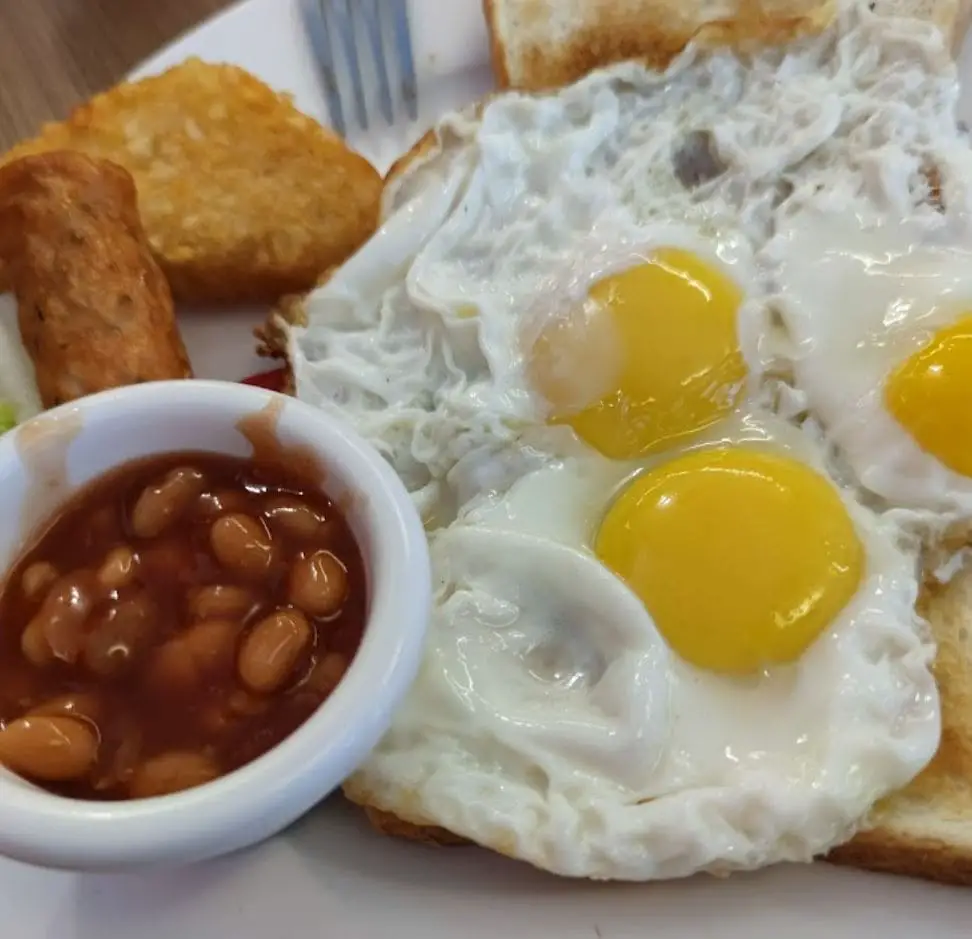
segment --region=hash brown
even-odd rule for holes
[[[375,230],[382,188],[381,176],[364,158],[350,150],[341,139],[296,109],[289,95],[276,92],[243,69],[229,64],[212,64],[193,58],[159,75],[119,85],[75,109],[66,121],[46,125],[37,136],[14,147],[0,162],[51,149],[74,149],[119,164],[135,177],[140,213],[152,248],[177,300],[193,303],[273,302],[283,294],[311,289],[321,271],[344,260]]]

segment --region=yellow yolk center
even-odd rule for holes
[[[799,657],[856,593],[863,576],[865,552],[838,492],[822,475],[789,458],[747,448],[720,448],[693,452],[644,472],[621,493],[606,514],[595,541],[596,555],[642,599],[661,634],[676,653],[695,666],[725,673],[748,673],[770,664],[790,662]]]
[[[884,397],[887,409],[921,447],[950,469],[965,476],[972,476],[972,316],[965,316],[953,325],[938,332],[925,346],[902,363],[891,375],[885,384]]]
[[[618,459],[638,457],[706,428],[730,411],[745,381],[746,370],[737,335],[737,316],[742,294],[729,278],[690,253],[675,249],[661,249],[647,262],[596,282],[585,304],[549,322],[528,351],[528,373],[535,390],[551,404],[551,423],[569,424],[582,439],[608,457]]]

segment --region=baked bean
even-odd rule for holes
[[[238,658],[238,667],[241,680],[251,690],[260,693],[267,693],[279,689],[290,677],[297,662],[313,641],[313,630],[306,617],[299,610],[286,609],[276,611],[257,622],[243,641]]]
[[[20,718],[7,724],[0,732],[0,764],[28,778],[51,782],[78,779],[87,774],[96,760],[98,748],[98,738],[92,725],[85,721],[63,716],[37,716]]]
[[[324,533],[327,522],[323,514],[312,508],[305,502],[294,496],[283,495],[269,498],[264,504],[263,514],[272,532],[293,538],[307,540],[320,536]]]
[[[328,652],[318,660],[308,677],[303,687],[320,695],[327,696],[335,689],[342,679],[349,665],[347,658],[339,652]]]
[[[161,694],[168,694],[175,691],[188,690],[199,678],[199,673],[190,648],[181,635],[165,642],[154,651],[147,673],[147,683],[149,688]]]
[[[52,586],[38,612],[28,624],[21,638],[21,648],[28,660],[37,665],[47,664],[52,657],[72,664],[76,661],[84,642],[84,626],[98,597],[91,572],[83,571],[59,579]]]
[[[342,511],[319,488],[320,471],[299,453],[285,459],[239,458],[213,453],[183,451],[134,461],[93,482],[43,526],[42,536],[9,567],[0,601],[0,693],[0,775],[9,766],[56,795],[72,799],[114,801],[175,791],[236,771],[280,744],[312,715],[340,681],[359,646],[367,612],[366,574],[361,553]],[[48,757],[50,739],[60,740],[70,759]],[[291,593],[308,608],[291,603]]]
[[[257,600],[253,592],[245,588],[233,585],[220,585],[216,584],[198,588],[192,591],[189,596],[189,612],[192,618],[200,620],[211,619],[224,619],[243,620],[256,606]]]
[[[86,720],[96,724],[101,715],[102,703],[92,692],[73,692],[57,696],[31,709],[28,716],[45,716],[72,717]]]
[[[289,601],[313,617],[331,617],[339,612],[347,596],[349,587],[346,568],[334,554],[327,550],[318,550],[307,556],[298,558],[292,566],[289,578]]]
[[[267,698],[255,696],[242,689],[235,689],[230,695],[227,701],[227,706],[230,713],[240,717],[251,717],[265,712],[270,704]]]
[[[203,474],[192,467],[178,467],[169,471],[159,483],[147,486],[137,499],[132,510],[130,521],[132,532],[140,539],[154,538],[161,534],[174,522],[182,516],[202,491],[205,481]]]
[[[84,529],[89,545],[101,545],[117,541],[122,534],[120,520],[114,506],[102,506],[89,514],[85,520]]]
[[[183,638],[199,668],[203,671],[208,672],[226,663],[232,657],[241,628],[240,624],[236,621],[224,619],[213,619],[194,624],[183,634]]]
[[[196,505],[196,510],[203,519],[214,519],[222,515],[232,512],[245,512],[249,507],[249,500],[246,494],[237,490],[219,490],[212,492],[205,492],[200,495]]]
[[[150,646],[157,621],[157,609],[149,596],[143,593],[121,601],[109,608],[89,630],[84,644],[83,659],[85,666],[92,674],[106,678],[116,677],[126,672]]]
[[[269,571],[275,560],[274,546],[270,534],[262,522],[251,516],[240,513],[232,513],[218,519],[211,527],[210,542],[214,555],[223,567],[235,573],[254,578],[262,577]]]
[[[20,648],[26,660],[36,667],[41,668],[46,666],[53,662],[54,658],[53,652],[45,634],[45,621],[35,617],[29,621],[21,635]]]
[[[147,578],[171,584],[178,584],[188,580],[193,570],[194,562],[193,553],[181,538],[168,538],[148,543],[139,553],[139,570],[143,579]]]
[[[40,600],[58,577],[58,573],[55,567],[47,562],[36,562],[28,567],[24,572],[21,579],[23,594],[31,601]]]
[[[267,712],[272,699],[262,696],[256,696],[242,689],[234,689],[225,701],[216,702],[206,707],[201,716],[201,722],[204,729],[212,734],[221,734],[244,719],[254,717]]]
[[[155,651],[150,670],[150,679],[159,691],[193,685],[231,663],[240,629],[239,623],[231,620],[215,619],[197,623],[181,634],[167,641]]]
[[[190,751],[173,751],[149,759],[136,768],[130,781],[129,792],[132,798],[149,798],[175,793],[212,781],[218,777],[219,773],[218,767],[211,758],[202,753]]]
[[[137,570],[138,557],[132,549],[127,544],[110,549],[96,575],[99,583],[108,591],[118,591],[128,586],[134,581]]]
[[[138,729],[133,727],[123,736],[106,768],[94,782],[93,786],[96,790],[105,791],[128,783],[133,775],[140,758],[142,746],[142,734]]]
[[[199,726],[205,734],[211,737],[221,737],[235,724],[236,718],[230,713],[222,702],[210,702],[199,713]]]

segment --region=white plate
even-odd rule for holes
[[[581,884],[559,880],[472,848],[434,850],[376,837],[352,810],[334,800],[280,838],[240,855],[182,871],[134,875],[77,875],[37,870],[0,859],[0,935],[5,939],[301,939],[312,937],[350,939],[490,939],[505,935],[530,939],[689,939],[712,935],[724,939],[910,939],[926,928],[938,939],[971,935],[972,892],[821,866],[779,868],[722,881],[707,878],[642,886]],[[383,167],[410,143],[438,111],[471,101],[490,86],[486,38],[478,0],[413,0],[413,20],[423,113],[419,125],[382,129],[352,142]],[[138,72],[155,72],[190,55],[237,62],[276,87],[294,92],[299,107],[323,119],[325,109],[298,17],[297,0],[247,0],[162,52]],[[182,321],[198,375],[235,379],[267,365],[254,358],[247,328],[263,314],[255,310],[247,314],[183,314]],[[972,77],[972,59],[967,53],[964,73]]]

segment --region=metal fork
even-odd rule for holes
[[[303,0],[303,15],[322,79],[333,128],[342,136],[346,136],[348,127],[346,113],[351,109],[347,99],[350,94],[358,124],[364,131],[370,127],[366,91],[366,74],[361,65],[370,61],[377,87],[379,109],[389,125],[395,121],[395,95],[390,73],[395,73],[398,96],[412,121],[417,118],[417,86],[406,0]],[[389,55],[389,46],[395,51]]]

